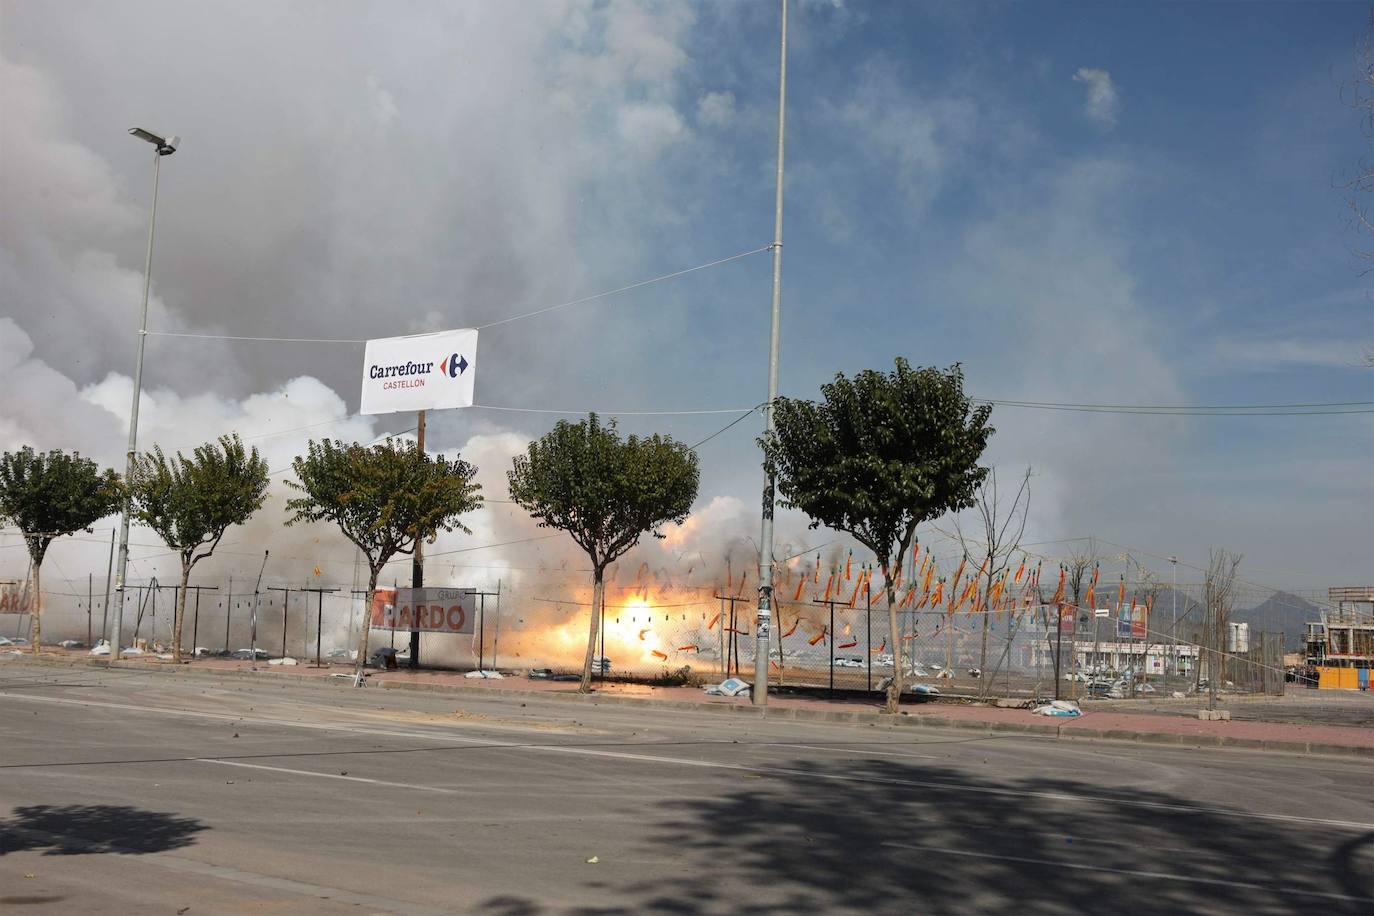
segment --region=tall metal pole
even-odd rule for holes
[[[1170,632],[1171,642],[1172,665],[1177,667],[1178,657],[1176,631],[1177,563],[1177,557],[1173,556],[1168,558],[1172,568],[1171,597],[1171,628]],[[1169,692],[1170,664],[1166,664],[1165,677],[1165,688],[1166,696]]]
[[[148,241],[145,262],[145,280],[143,288],[141,315],[128,438],[125,481],[131,478],[137,446],[137,433],[142,374],[147,332],[147,319],[161,155],[160,149],[154,148],[154,181]],[[130,522],[130,497],[126,491],[120,526],[116,588],[118,600],[115,611],[111,636],[111,662],[120,658],[120,649],[125,585],[128,557],[128,541]]]
[[[778,104],[778,132],[775,203],[775,230],[773,244],[773,264],[768,399],[764,409],[766,437],[774,429],[774,404],[777,398],[780,324],[780,293],[782,246],[787,39],[787,0],[781,0],[780,73]],[[756,623],[755,680],[751,694],[752,704],[762,707],[767,705],[768,677],[768,646],[770,638],[772,612],[775,479],[770,472],[764,488],[761,526],[759,603]]]
[[[116,532],[112,528],[111,537],[111,543],[107,561],[107,576],[105,584],[103,609],[102,614],[102,638],[108,638],[109,599],[113,566]]]
[[[424,586],[423,538],[417,538],[412,558],[412,587],[417,589]],[[409,657],[408,668],[418,669],[420,662],[420,630],[411,630],[409,641]],[[417,413],[417,448],[422,455],[425,451],[426,419],[426,412],[422,410]]]

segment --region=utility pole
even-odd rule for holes
[[[92,606],[93,602],[93,574],[88,573],[88,599],[87,603],[88,629],[88,637],[86,643],[88,647],[92,644],[93,610]]]
[[[283,624],[281,657],[285,657],[287,645],[287,633],[289,606],[289,600],[292,587],[269,587],[268,591],[280,591],[284,592],[283,601]]]
[[[722,602],[722,612],[725,602],[729,602],[728,623],[722,617],[722,638],[727,631],[732,635],[724,640],[725,656],[725,676],[731,675],[730,663],[733,656],[734,675],[739,675],[739,643],[738,636],[741,632],[737,627],[736,604],[747,600],[740,596],[733,596],[713,595]],[[767,643],[764,642],[764,668],[767,668]],[[757,657],[759,643],[756,641],[756,655]],[[758,663],[756,658],[755,666],[757,673]]]
[[[224,650],[227,657],[230,652],[230,632],[231,618],[233,603],[232,580],[232,574],[228,580],[228,589],[226,603],[226,614],[225,645]]]
[[[473,591],[467,592],[479,598],[478,609],[479,616],[478,623],[478,671],[485,671],[485,598],[489,596],[497,598],[499,603],[500,587],[500,580],[498,580],[498,591],[494,592],[480,591]],[[604,643],[603,644],[602,662],[597,668],[605,668]],[[493,658],[493,671],[495,668],[495,658]],[[592,613],[597,613],[595,608]],[[600,622],[604,623],[604,617]]]
[[[829,675],[829,682],[828,691],[830,700],[834,698],[834,681],[835,637],[834,610],[836,604],[842,603],[834,599],[827,599],[819,600],[813,599],[812,603],[817,605],[828,606],[829,612],[829,625],[825,635],[829,645],[828,649],[829,659],[828,667]]]
[[[186,590],[195,592],[195,599],[193,625],[192,654],[193,659],[195,656],[198,633],[199,600],[201,591],[206,590],[217,591],[217,587],[211,587],[186,585]]]
[[[107,563],[107,576],[105,586],[102,614],[102,638],[108,638],[109,633],[108,626],[110,590],[114,556],[116,529],[112,529],[109,556]]]
[[[1170,634],[1171,648],[1170,653],[1172,661],[1166,662],[1164,684],[1166,696],[1170,693],[1170,667],[1177,667],[1177,648],[1176,625],[1177,620],[1176,609],[1177,585],[1177,556],[1171,556],[1167,558],[1171,565],[1171,625]]]
[[[268,558],[269,551],[265,550],[263,562],[254,587],[250,624],[250,670],[256,670],[256,652],[257,618],[261,581]]]
[[[323,667],[321,657],[322,629],[322,608],[323,594],[338,592],[338,588],[303,588],[301,592],[316,593],[318,597],[317,620],[317,649],[314,667],[319,668]],[[308,651],[308,646],[303,647]]]
[[[424,586],[424,578],[423,543],[421,538],[417,538],[412,559],[412,586],[417,589]],[[410,651],[408,667],[412,669],[418,669],[420,662],[420,630],[411,630],[409,643]],[[417,448],[420,454],[425,454],[426,422],[426,411],[420,410],[417,414]]]
[[[784,156],[787,38],[787,0],[781,0],[780,65],[775,205],[775,228],[773,244],[773,263],[768,391],[768,399],[765,405],[765,437],[774,429],[774,405],[777,398],[779,354],[784,172]],[[752,704],[766,708],[768,684],[768,646],[770,641],[772,612],[775,479],[770,472],[764,488],[761,526],[759,602],[756,623],[755,680],[751,694]]]

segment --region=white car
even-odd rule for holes
[[[860,657],[847,657],[835,656],[833,659],[833,665],[836,667],[855,668],[863,668],[863,662]]]

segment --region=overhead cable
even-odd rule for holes
[[[771,250],[772,244],[620,287],[549,306],[529,312],[515,315],[477,326],[476,330],[482,330],[546,313],[637,289]],[[267,337],[147,330],[142,333],[152,336],[260,342],[349,344],[364,344],[368,339]]]

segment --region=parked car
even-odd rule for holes
[[[862,659],[858,657],[850,657],[836,656],[832,658],[834,667],[857,668],[862,668],[863,664]]]

